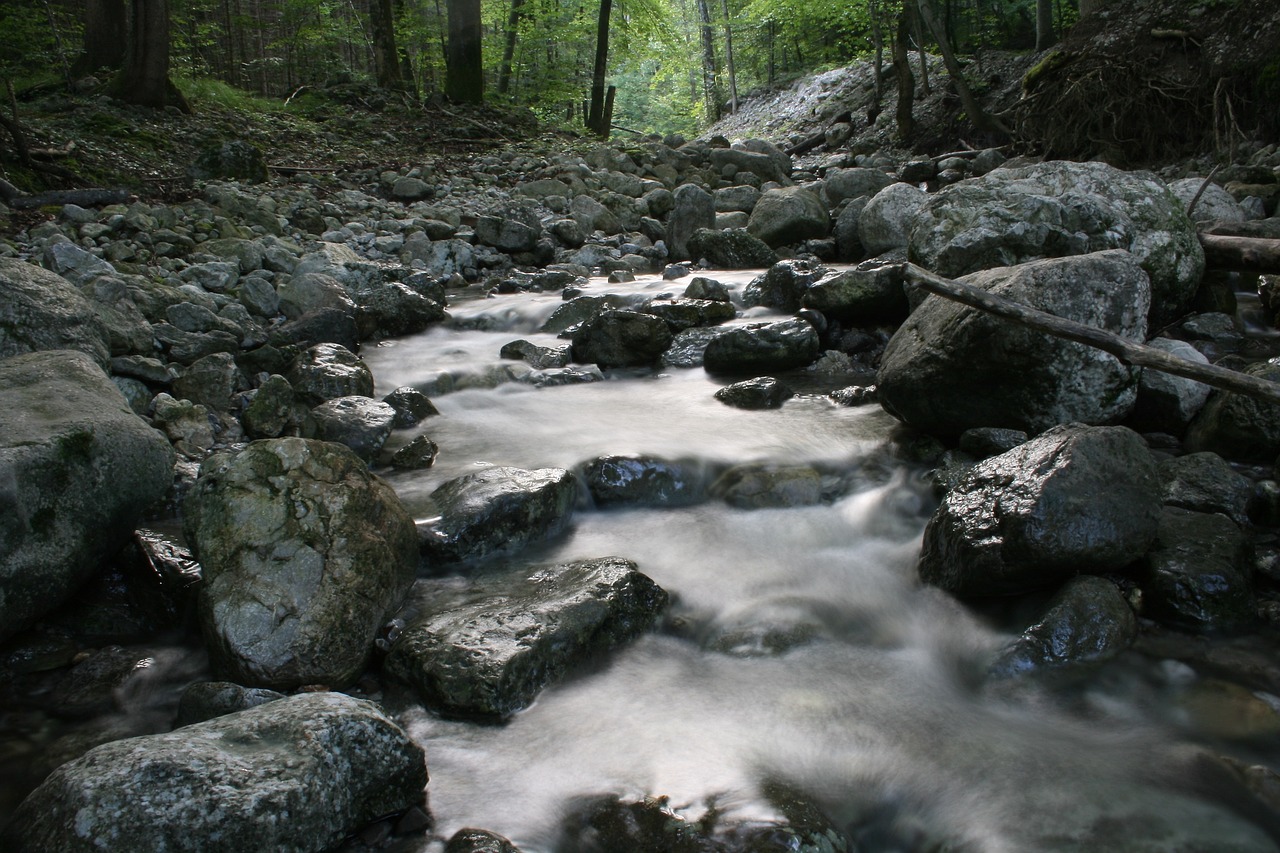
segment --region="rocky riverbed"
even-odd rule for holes
[[[190,201],[47,209],[0,242],[0,566],[6,842],[16,850],[329,850],[1272,850],[1280,837],[1274,796],[1280,677],[1274,661],[1280,546],[1280,409],[1006,324],[905,285],[905,258],[1014,300],[1179,354],[1276,379],[1269,282],[1205,271],[1198,228],[1277,235],[1280,153],[1264,148],[1214,179],[1122,171],[1100,163],[1009,161],[995,149],[931,159],[835,151],[797,163],[768,141],[645,139],[624,146],[483,153],[456,175],[412,168],[367,171],[351,179],[208,180]]]

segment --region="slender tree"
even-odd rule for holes
[[[456,100],[469,103],[480,103],[483,99],[484,85],[483,78],[481,8],[480,0],[448,0],[448,37],[446,53],[446,95]]]
[[[130,36],[124,64],[113,85],[118,98],[126,102],[154,108],[173,106],[185,112],[190,112],[190,107],[185,98],[173,84],[169,76],[170,52],[170,18],[168,0],[132,0]]]
[[[952,83],[955,87],[968,118],[978,130],[1010,137],[1012,133],[1003,123],[983,109],[967,84],[963,71],[946,35],[937,21],[927,0],[918,0],[917,8],[920,16],[938,45]]]
[[[395,17],[392,0],[370,0],[370,25],[376,81],[380,87],[391,89],[404,89],[405,82],[401,74],[400,58],[395,35]]]
[[[732,33],[732,24],[727,0],[722,0],[722,6],[724,17],[726,62],[730,94],[730,112],[735,115],[738,111],[738,101],[737,80]]]
[[[1040,51],[1046,50],[1054,42],[1053,23],[1053,0],[1036,0],[1036,41],[1035,50]]]
[[[703,81],[703,89],[707,120],[713,123],[721,118],[719,89],[717,79],[718,64],[716,59],[713,33],[708,4],[708,0],[696,0],[700,22],[700,28],[702,51]]]
[[[504,95],[509,92],[513,65],[520,23],[523,17],[525,0],[511,0],[505,37],[504,49],[497,82],[497,92]]]
[[[608,137],[610,131],[609,122],[605,106],[606,92],[605,81],[607,69],[610,18],[612,9],[612,0],[601,0],[597,22],[597,37],[590,100],[587,121],[587,127],[601,137]]]
[[[905,1],[899,18],[892,48],[892,62],[896,72],[898,91],[896,118],[898,135],[901,140],[908,141],[915,133],[915,123],[913,111],[915,80],[912,74],[909,53],[909,48],[913,8],[911,0]]]

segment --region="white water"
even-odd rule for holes
[[[502,727],[442,721],[417,708],[403,718],[427,751],[430,805],[443,835],[470,825],[504,833],[527,853],[556,850],[557,826],[573,798],[595,794],[664,795],[694,816],[710,799],[736,816],[769,818],[760,785],[782,780],[808,793],[868,851],[944,849],[970,851],[1264,851],[1277,849],[1258,828],[1219,806],[1184,794],[1188,726],[1169,708],[1197,679],[1186,668],[1131,658],[1068,697],[1028,685],[987,686],[981,676],[992,654],[1009,640],[945,595],[917,584],[913,567],[932,500],[917,471],[884,472],[884,445],[894,422],[877,407],[839,408],[818,397],[795,398],[778,411],[751,412],[728,408],[711,397],[718,385],[700,369],[628,374],[595,384],[539,389],[515,382],[438,394],[443,373],[454,386],[519,365],[496,357],[502,345],[521,336],[546,346],[564,343],[532,332],[561,301],[552,294],[505,296],[450,308],[454,317],[492,316],[501,332],[440,329],[363,352],[384,394],[401,384],[430,388],[441,414],[394,438],[397,445],[424,431],[442,448],[434,469],[387,476],[417,514],[428,513],[426,495],[443,481],[485,465],[575,468],[600,455],[641,453],[721,464],[744,462],[813,463],[840,479],[845,495],[826,505],[780,510],[739,511],[715,501],[684,509],[578,510],[571,532],[523,557],[540,561],[616,555],[628,557],[676,598],[672,631],[655,631],[611,655],[607,665],[546,689],[534,705]],[[808,638],[778,654],[760,654],[759,640],[768,630]],[[642,282],[620,289],[680,292],[683,283]]]

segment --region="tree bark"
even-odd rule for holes
[[[922,19],[938,44],[949,75],[959,95],[963,107],[970,120],[978,130],[991,133],[997,133],[1009,138],[1013,136],[1012,131],[996,118],[986,112],[975,98],[964,77],[963,70],[950,46],[946,36],[933,15],[928,0],[917,0],[917,8]]]
[[[1247,237],[1201,234],[1199,238],[1204,249],[1207,269],[1264,274],[1280,274],[1280,239],[1253,238]]]
[[[379,87],[390,89],[404,89],[404,80],[401,74],[400,58],[396,42],[394,24],[395,18],[392,0],[370,0],[370,20],[374,59],[376,82]]]
[[[448,38],[446,52],[446,73],[445,94],[455,100],[468,103],[482,103],[484,89],[482,55],[482,33],[480,9],[480,0],[448,0],[447,6],[448,20]]]
[[[722,7],[724,16],[727,72],[730,92],[730,113],[735,115],[738,111],[738,98],[734,51],[732,37],[732,28],[728,5],[728,0],[722,0]]]
[[[1036,38],[1035,51],[1046,51],[1054,41],[1053,24],[1053,13],[1052,0],[1036,0]]]
[[[497,93],[505,95],[509,92],[515,50],[517,42],[519,26],[522,16],[522,12],[525,0],[511,0],[505,40],[504,50],[497,85]]]
[[[910,23],[911,7],[908,1],[900,15],[892,49],[892,60],[896,71],[898,94],[896,112],[897,131],[899,139],[905,142],[911,139],[915,131],[913,108],[915,81],[911,71],[908,49],[910,34]]]
[[[85,75],[103,68],[118,70],[124,63],[127,39],[127,24],[124,0],[85,0],[83,51],[72,67],[73,75]]]
[[[700,34],[702,49],[703,93],[708,122],[718,121],[721,116],[717,77],[718,64],[716,59],[713,33],[707,0],[697,0],[697,4],[700,22]]]
[[[1153,369],[1201,382],[1216,388],[1241,394],[1280,405],[1280,384],[1215,365],[1191,362],[1098,328],[1067,320],[1009,300],[971,285],[938,276],[908,262],[900,267],[903,275],[908,281],[932,293],[1053,336],[1081,343],[1108,352],[1125,364]]]
[[[607,70],[609,26],[612,4],[612,0],[601,0],[598,18],[597,38],[591,92],[587,123],[588,129],[602,137],[607,137],[609,133],[605,115],[605,82]]]
[[[191,110],[185,98],[169,78],[170,48],[170,21],[168,0],[132,0],[132,15],[129,44],[124,64],[114,84],[117,96],[125,102],[159,109],[172,105],[189,114]]]

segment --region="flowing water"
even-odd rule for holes
[[[534,705],[501,727],[444,721],[411,706],[402,716],[428,753],[430,805],[445,836],[466,825],[504,833],[528,853],[556,850],[558,827],[575,798],[611,792],[628,799],[663,795],[690,817],[710,806],[745,820],[775,817],[762,790],[779,782],[807,793],[865,850],[1084,851],[1267,851],[1277,847],[1260,828],[1231,810],[1236,794],[1203,780],[1188,757],[1194,745],[1212,740],[1189,697],[1199,695],[1205,680],[1183,664],[1132,654],[1070,687],[987,681],[984,668],[1011,635],[915,580],[914,565],[923,528],[935,504],[922,473],[887,453],[894,422],[876,406],[840,408],[818,394],[802,394],[772,412],[728,408],[711,396],[720,385],[700,368],[624,372],[595,383],[546,388],[511,380],[523,367],[497,357],[502,344],[521,337],[546,346],[565,343],[535,330],[562,301],[555,293],[498,296],[450,306],[456,324],[364,351],[382,394],[408,384],[430,393],[441,414],[392,439],[398,445],[425,431],[442,449],[433,469],[386,475],[418,518],[433,514],[428,492],[446,480],[488,465],[576,468],[603,454],[643,454],[704,461],[709,467],[740,463],[812,464],[823,472],[828,500],[818,506],[744,511],[715,500],[679,509],[578,509],[571,531],[519,558],[540,561],[619,555],[633,560],[677,600],[664,626],[610,655],[607,661],[545,690]],[[1263,726],[1212,748],[1275,765],[1276,728]],[[683,284],[644,280],[623,286],[592,285],[591,292],[678,293]],[[1242,691],[1249,702],[1276,703],[1274,697]],[[749,275],[722,279],[740,290]]]

